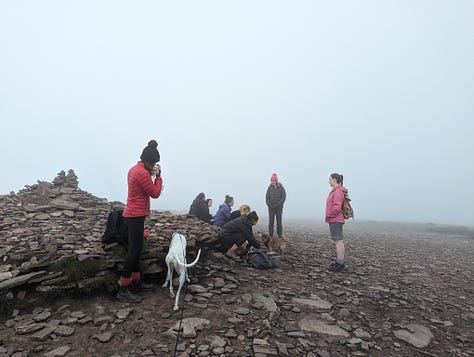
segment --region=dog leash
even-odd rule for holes
[[[184,307],[181,307],[180,319],[179,323],[178,332],[176,340],[175,345],[173,356],[174,357],[176,357],[177,350],[181,332],[182,330],[182,325],[183,317]],[[183,296],[187,295],[186,294],[187,288],[187,282],[185,278],[183,286]],[[186,264],[186,256],[183,248],[184,264]],[[170,281],[170,284],[172,284],[172,281]]]
[[[181,308],[180,319],[179,323],[178,332],[176,339],[175,346],[174,350],[173,357],[176,357],[177,350],[180,337],[181,332],[182,330],[183,312],[183,310],[185,309]],[[184,287],[184,293],[186,290],[186,281],[183,287]]]

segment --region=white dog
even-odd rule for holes
[[[177,271],[179,278],[179,286],[176,295],[174,307],[175,311],[179,309],[178,305],[180,292],[184,284],[185,280],[189,283],[190,281],[188,275],[187,268],[195,265],[199,260],[201,249],[199,249],[196,259],[191,264],[186,264],[186,244],[187,244],[185,236],[179,233],[175,232],[173,234],[168,253],[165,260],[168,270],[166,280],[162,287],[165,288],[169,282],[170,295],[174,297],[172,280],[173,276],[173,270]]]

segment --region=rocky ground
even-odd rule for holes
[[[347,268],[343,273],[330,273],[326,269],[335,254],[324,223],[285,220],[285,232],[288,240],[286,256],[274,256],[280,267],[273,270],[257,270],[206,250],[197,266],[190,268],[191,281],[181,299],[179,311],[173,312],[173,301],[167,289],[161,288],[164,273],[154,281],[158,286],[155,291],[144,293],[144,302],[133,305],[116,301],[112,292],[48,301],[40,301],[35,308],[20,309],[0,318],[0,356],[308,356],[474,356],[474,238],[473,229],[424,225],[385,224],[376,222],[348,222],[345,227]],[[264,230],[264,220],[254,230]]]

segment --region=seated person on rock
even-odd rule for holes
[[[211,223],[212,218],[213,218],[209,211],[209,206],[207,201],[205,198],[205,194],[202,192],[200,192],[193,201],[191,205],[189,210],[189,214],[195,216],[201,220],[207,223]]]
[[[231,195],[227,195],[226,194],[224,203],[220,204],[218,209],[214,217],[213,224],[220,227],[224,225],[225,223],[229,221],[231,212],[231,207],[232,207],[234,203],[234,199]]]
[[[231,212],[229,220],[232,220],[239,217],[248,215],[249,214],[251,210],[249,206],[245,204],[239,207],[239,209]]]
[[[224,224],[219,232],[217,242],[215,249],[225,254],[229,257],[236,261],[241,260],[240,256],[235,252],[243,243],[247,241],[249,246],[253,246],[257,248],[261,247],[259,242],[255,237],[251,228],[258,222],[258,216],[256,212],[252,211],[247,215],[239,217]]]

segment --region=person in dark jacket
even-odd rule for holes
[[[236,252],[237,248],[247,241],[249,246],[253,246],[257,248],[261,247],[259,242],[255,237],[251,228],[258,222],[258,217],[257,212],[253,211],[246,215],[232,220],[223,225],[219,232],[217,241],[216,250],[223,252],[229,257],[236,261],[240,261],[240,257]]]
[[[282,184],[278,180],[277,174],[273,173],[271,177],[271,182],[267,190],[266,195],[266,203],[268,207],[269,221],[269,225],[268,229],[270,237],[273,237],[274,229],[274,222],[276,217],[277,234],[280,239],[283,233],[282,220],[282,215],[284,203],[286,199],[286,193],[285,189]]]
[[[229,221],[231,212],[231,207],[233,206],[234,202],[234,198],[229,195],[227,195],[226,194],[224,203],[220,205],[214,217],[213,224],[217,226],[221,226],[225,224],[225,223]]]
[[[229,221],[239,217],[247,215],[251,212],[251,207],[245,204],[243,205],[241,205],[238,210],[232,211],[230,215]]]
[[[189,214],[195,216],[201,220],[207,223],[211,223],[212,218],[213,218],[209,211],[209,206],[207,201],[205,198],[205,194],[202,192],[200,192],[193,201],[191,205],[189,210]]]
[[[128,171],[128,191],[127,202],[123,212],[123,218],[128,228],[128,248],[124,264],[122,275],[119,281],[119,290],[117,294],[117,299],[127,302],[138,303],[142,301],[142,297],[136,294],[137,291],[149,290],[153,289],[153,284],[146,284],[142,282],[139,270],[139,259],[143,246],[145,217],[150,213],[150,197],[154,198],[158,198],[162,192],[163,182],[161,176],[161,168],[158,163],[160,160],[160,155],[157,149],[158,143],[154,140],[150,140],[146,148],[144,148],[140,157],[141,160]]]

